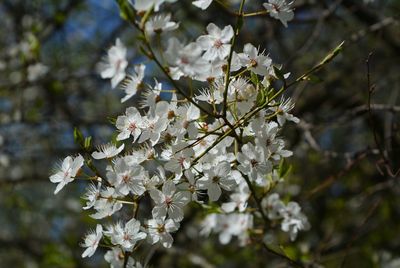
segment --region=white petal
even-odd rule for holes
[[[152,190],[150,192],[151,199],[152,198],[156,204],[160,204],[164,203],[165,199],[165,198],[164,194],[160,191],[156,189]]]
[[[162,189],[163,194],[167,196],[172,197],[172,196],[175,192],[176,191],[176,187],[174,183],[171,181],[166,181],[163,186]]]
[[[221,207],[224,212],[229,213],[234,211],[236,207],[236,203],[234,202],[230,202],[228,203],[223,203]]]
[[[218,184],[214,183],[213,183],[209,185],[208,190],[207,192],[211,201],[217,201],[219,198],[221,194],[221,190]]]
[[[161,205],[159,206],[155,206],[152,211],[152,214],[154,218],[159,219],[165,218],[167,214],[167,207],[165,205]]]

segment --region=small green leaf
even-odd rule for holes
[[[261,88],[258,92],[257,98],[256,101],[258,106],[262,106],[266,101],[267,100],[267,96],[266,92],[264,88]]]
[[[282,178],[286,177],[291,171],[292,169],[292,165],[287,164],[285,160],[284,162],[284,159],[282,159],[279,165],[278,174],[279,172],[279,177]]]
[[[251,71],[251,75],[250,79],[251,81],[254,85],[258,85],[259,84],[259,80],[257,74],[256,74],[252,72]]]
[[[135,12],[129,2],[125,0],[116,0],[119,6],[120,10],[120,14],[121,18],[127,21],[132,21],[132,23],[135,19]]]
[[[150,8],[150,10],[149,8],[143,16],[140,23],[140,27],[143,29],[145,24],[149,18],[153,11],[153,8]]]
[[[111,124],[115,125],[117,120],[116,118],[111,117],[107,117],[107,119]]]
[[[328,63],[332,60],[342,51],[344,43],[344,41],[343,41],[335,48],[321,61],[320,65],[323,65]]]
[[[143,34],[139,34],[136,38],[139,40],[137,41],[146,41],[146,39],[144,35]]]
[[[88,137],[86,137],[84,141],[84,147],[87,151],[88,150],[91,148],[92,142],[92,137],[90,136]]]
[[[276,76],[279,80],[285,81],[284,74],[282,71],[282,70],[275,66],[273,66],[274,72]]]
[[[319,77],[315,75],[310,75],[305,77],[302,79],[310,82],[314,84],[316,84],[324,81]]]
[[[75,143],[76,143],[81,146],[84,144],[84,137],[81,131],[76,127],[74,129],[74,139]]]

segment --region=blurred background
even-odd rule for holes
[[[281,190],[300,203],[311,224],[311,230],[301,233],[295,243],[290,243],[285,235],[278,240],[289,256],[327,267],[400,267],[400,187],[399,182],[400,134],[399,130],[400,98],[400,0],[297,0],[294,20],[286,28],[268,15],[246,19],[237,50],[248,42],[267,50],[275,63],[281,63],[293,79],[313,66],[342,41],[346,41],[344,51],[325,68],[286,93],[297,103],[293,113],[302,120],[298,126],[289,125],[282,133],[295,155],[289,161],[293,168]],[[91,259],[82,259],[81,237],[96,224],[81,208],[84,182],[71,183],[57,195],[53,195],[55,187],[48,179],[59,159],[80,152],[73,139],[73,127],[79,127],[85,135],[92,135],[96,144],[107,142],[115,130],[109,119],[123,113],[128,106],[136,105],[136,99],[120,104],[121,91],[111,89],[109,82],[101,80],[96,67],[118,36],[127,45],[130,64],[144,60],[138,51],[137,32],[119,17],[118,5],[113,1],[81,0],[1,0],[0,5],[1,26],[0,37],[0,267],[106,267],[101,249]],[[202,216],[193,208],[175,238],[176,242],[171,250],[157,250],[150,264],[154,267],[287,267],[286,263],[256,247],[240,248],[235,240],[228,246],[221,246],[215,236],[208,238],[199,237],[196,224]],[[197,37],[211,21],[221,26],[234,23],[233,18],[214,3],[206,12],[200,12],[187,1],[182,0],[163,8],[172,13],[173,21],[181,21],[180,30],[189,42]],[[263,1],[249,0],[245,7],[249,11],[262,10]],[[154,76],[163,81],[163,76],[154,70]]]

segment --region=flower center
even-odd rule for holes
[[[173,141],[173,137],[170,133],[166,133],[164,137],[164,142],[168,144],[172,142]]]
[[[165,204],[169,207],[172,203],[172,198],[170,197],[166,197],[165,200]]]
[[[125,174],[125,175],[122,176],[122,180],[126,183],[128,183],[130,180],[130,176]]]
[[[267,141],[265,142],[266,146],[271,146],[272,144],[272,140],[269,138],[265,140]]]
[[[219,39],[214,42],[214,47],[219,48],[223,45],[222,41]]]
[[[252,167],[256,167],[258,165],[258,161],[254,159],[252,159],[251,162]]]
[[[130,132],[134,132],[136,130],[137,126],[135,122],[132,122],[132,124],[131,122],[128,128],[128,129]]]
[[[185,64],[183,65],[189,64],[189,60],[185,57],[183,57],[179,60],[181,60],[181,64]]]
[[[274,10],[279,13],[280,11],[280,7],[276,4],[272,4]]]
[[[190,122],[186,120],[185,120],[182,125],[183,125],[184,128],[187,129],[189,125]]]
[[[183,166],[185,159],[184,157],[180,157],[178,160],[178,163],[182,166]]]
[[[165,230],[165,225],[158,225],[157,229],[158,233],[163,233],[167,230]]]
[[[212,179],[213,182],[215,183],[219,183],[219,182],[221,178],[222,177],[216,176],[215,175]]]
[[[125,241],[129,241],[130,239],[129,235],[127,234],[125,234],[123,238]]]
[[[174,118],[175,116],[175,114],[173,110],[172,110],[168,112],[168,119],[170,120]]]

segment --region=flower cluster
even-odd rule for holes
[[[282,231],[289,232],[291,240],[295,239],[297,235],[299,230],[307,229],[310,227],[307,219],[305,215],[301,212],[301,208],[298,203],[292,201],[285,205],[277,193],[273,193],[262,201],[263,206],[270,220],[282,220],[281,225]]]
[[[251,242],[251,230],[277,220],[282,220],[281,229],[294,239],[299,230],[308,229],[308,222],[297,203],[291,202],[285,205],[276,194],[268,194],[283,180],[281,172],[283,161],[293,153],[286,149],[284,140],[280,135],[282,126],[289,120],[296,123],[300,120],[289,113],[294,106],[290,99],[278,98],[285,88],[277,90],[272,86],[275,81],[288,78],[264,51],[249,43],[236,52],[234,38],[238,33],[238,27],[226,26],[220,27],[211,22],[206,28],[206,34],[199,36],[194,42],[184,43],[173,37],[166,38],[166,47],[157,54],[150,48],[153,36],[176,30],[180,24],[171,21],[171,16],[156,13],[140,23],[133,23],[144,36],[144,43],[148,50],[145,54],[158,62],[157,57],[164,58],[167,66],[162,66],[169,80],[152,84],[145,83],[145,64],[133,65],[134,73],[128,74],[124,73],[128,66],[127,49],[119,39],[109,50],[107,56],[100,66],[101,77],[111,79],[112,87],[118,87],[127,94],[120,102],[124,102],[136,95],[141,99],[140,108],[128,107],[123,115],[117,117],[115,123],[117,133],[116,142],[99,146],[95,151],[85,147],[90,153],[86,168],[94,174],[86,176],[94,182],[86,189],[84,209],[93,211],[90,217],[99,220],[109,217],[116,219],[116,223],[106,226],[98,224],[96,230],[88,233],[82,246],[86,248],[82,257],[93,255],[101,240],[112,249],[106,253],[105,258],[113,267],[121,267],[122,263],[140,266],[132,257],[132,253],[143,243],[156,244],[169,248],[173,243],[173,233],[179,229],[189,203],[197,203],[206,210],[210,207],[218,207],[204,219],[201,234],[219,233],[220,242],[226,244],[234,237],[238,238],[242,246]],[[83,156],[74,158],[66,157],[60,171],[50,177],[51,181],[58,184],[55,194],[75,178],[84,164]],[[163,3],[176,1],[136,1],[132,5],[138,15],[151,9],[157,13]],[[205,87],[189,92],[173,82],[183,77],[202,82]],[[194,1],[193,4],[205,9],[212,1]],[[106,164],[104,175],[95,167],[100,163]],[[123,221],[124,210],[132,212],[133,207],[133,215]],[[282,1],[269,1],[272,6]],[[290,18],[284,15],[282,23]]]

